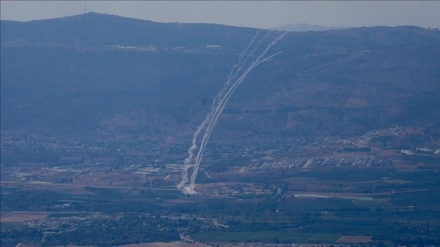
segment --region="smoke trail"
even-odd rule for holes
[[[238,63],[235,65],[234,65],[229,74],[228,77],[227,83],[231,81],[236,75],[238,73],[238,69],[240,65],[246,62],[246,60],[243,62],[244,57],[255,41],[261,30],[260,28],[253,37],[251,41],[246,48],[242,53],[239,58]],[[252,54],[252,52],[248,53],[251,54]],[[258,42],[256,46],[258,46]],[[246,56],[249,57],[249,56],[250,55]]]
[[[232,70],[231,71],[230,75],[227,82],[228,84],[234,79],[235,79],[239,72],[243,69],[244,65],[248,62],[249,58],[254,54],[262,42],[268,38],[271,34],[273,32],[268,32],[263,38],[259,39],[255,46],[254,47],[244,59],[244,61],[242,61],[243,58],[240,59],[241,63],[239,63],[233,67],[235,68],[235,67],[237,68],[234,74],[233,73],[234,69]],[[257,34],[261,31],[259,30]],[[251,46],[247,47],[250,48],[250,47]]]
[[[192,167],[191,163],[193,159],[195,149],[198,147],[196,143],[199,135],[201,131],[205,128],[207,123],[211,119],[219,100],[222,96],[226,90],[230,82],[231,78],[237,76],[233,72],[234,68],[241,67],[243,62],[243,58],[254,43],[261,30],[258,30],[246,48],[239,57],[239,61],[234,67],[231,71],[229,77],[228,75],[228,80],[225,84],[224,88],[217,94],[213,101],[213,104],[211,109],[202,123],[198,127],[195,132],[193,136],[192,143],[191,147],[188,150],[188,156],[184,162],[184,166],[182,171],[181,182],[176,186],[181,190],[188,181],[189,183],[188,174],[188,170]]]
[[[177,187],[181,190],[188,181],[189,181],[188,176],[188,171],[190,167],[191,169],[191,161],[193,160],[194,152],[194,151],[197,147],[197,139],[201,131],[206,125],[208,121],[211,117],[210,118],[211,113],[209,113],[206,117],[204,121],[199,125],[193,136],[192,143],[191,147],[188,150],[188,156],[185,160],[184,162],[184,166],[182,171],[182,175],[181,182],[180,182]]]
[[[226,96],[222,100],[221,105],[217,109],[213,117],[209,123],[204,135],[198,152],[196,158],[193,172],[192,173],[189,187],[187,189],[187,193],[194,193],[195,182],[203,155],[210,137],[215,126],[226,104],[239,85],[243,82],[246,77],[255,67],[273,57],[281,53],[280,52],[273,55],[262,60],[252,64],[245,72],[232,86],[228,91]]]
[[[262,59],[271,47],[274,45],[281,39],[285,36],[286,32],[284,32],[276,38],[263,52],[257,59],[254,63],[259,63],[260,59]]]
[[[231,82],[237,75],[247,61],[248,59],[253,53],[261,42],[261,38],[252,50],[246,55],[246,54],[254,44],[256,39],[261,31],[260,28],[253,37],[251,41],[246,48],[240,55],[238,62],[233,67],[230,72],[228,76],[228,80],[226,81],[222,90],[218,93],[214,99],[213,104],[213,108],[211,109],[211,113],[213,113],[215,109],[215,107],[214,106],[218,104],[218,100],[223,97],[224,92],[226,91],[229,86]],[[265,39],[267,35],[263,38],[264,39]]]
[[[272,42],[263,52],[252,64],[240,78],[235,81],[224,97],[222,99],[219,106],[215,109],[214,115],[211,119],[206,130],[205,131],[205,135],[203,136],[201,145],[195,161],[194,167],[191,178],[190,185],[185,187],[184,193],[192,194],[195,193],[193,189],[195,188],[195,182],[202,157],[208,141],[213,129],[227,102],[232,94],[239,85],[245,78],[251,70],[261,63],[280,53],[275,54],[262,60],[261,59],[274,44],[285,35],[283,33]]]
[[[221,101],[219,105],[214,112],[214,116],[210,120],[208,126],[202,139],[202,142],[197,155],[196,160],[191,178],[190,189],[192,190],[195,186],[195,181],[198,171],[198,169],[208,141],[211,135],[212,131],[216,124],[218,119],[222,112],[227,102],[232,94],[245,78],[250,71],[258,65],[267,60],[281,53],[281,52],[270,56],[262,60],[261,60],[272,46],[278,41],[284,37],[285,33],[280,34],[275,40],[271,42],[268,46],[262,53],[251,65],[241,77],[235,81],[224,97],[223,96]]]
[[[250,53],[244,58],[245,54],[252,46],[260,31],[258,31],[244,52],[240,55],[239,62],[233,68],[228,76],[228,80],[225,84],[225,86],[217,95],[214,99],[213,105],[211,110],[202,123],[195,132],[192,145],[188,151],[189,156],[185,161],[185,165],[182,174],[182,181],[179,183],[178,188],[183,189],[184,194],[194,194],[195,182],[203,155],[210,137],[219,117],[223,111],[224,108],[229,99],[239,85],[243,82],[246,77],[254,68],[260,64],[281,53],[280,52],[263,59],[263,58],[271,47],[279,40],[284,37],[285,33],[283,33],[274,40],[268,46],[237,80],[232,83],[232,86],[228,87],[231,82],[238,74],[241,71],[251,55],[255,52],[261,42],[271,34],[269,33],[259,41]],[[193,159],[194,151],[197,147],[196,143],[199,133],[206,127],[201,143],[196,156],[194,165],[190,165]],[[192,167],[193,168],[190,182],[188,180],[188,170]],[[189,182],[191,183],[187,186],[184,185]]]

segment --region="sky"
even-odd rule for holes
[[[317,25],[346,27],[371,26],[394,26],[411,25],[429,28],[440,28],[440,1],[89,1],[21,1],[1,0],[1,20],[9,20],[26,21],[75,15],[83,13],[86,4],[89,11],[160,22],[203,23],[212,23],[239,26],[263,28],[271,28],[288,24],[305,23]]]

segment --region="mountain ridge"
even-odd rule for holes
[[[272,30],[285,31],[305,32],[310,31],[321,31],[336,30],[343,29],[356,28],[354,27],[343,27],[329,26],[315,25],[303,22],[301,23],[288,24],[271,28]]]
[[[254,38],[261,46],[246,57],[251,61],[282,32],[211,24],[178,24],[153,22],[101,14],[90,13],[71,17],[51,19],[48,26],[46,21],[24,22],[11,28],[10,23],[2,21],[2,60],[9,62],[2,64],[2,129],[8,130],[19,129],[57,135],[69,132],[74,135],[99,134],[97,130],[113,134],[134,133],[189,137],[210,107],[212,100],[227,79],[227,75]],[[369,131],[397,124],[414,125],[418,122],[435,123],[440,113],[433,106],[438,105],[439,83],[440,31],[415,27],[363,27],[351,29],[289,33],[270,49],[270,54],[282,53],[252,71],[228,103],[213,136],[217,137],[248,133],[252,136],[292,137],[297,136],[315,138],[321,136],[347,137],[361,135]],[[144,23],[153,27],[147,28]]]

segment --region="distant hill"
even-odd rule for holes
[[[251,55],[242,57],[242,61],[253,61],[281,32],[275,31],[207,24],[160,23],[94,13],[88,13],[71,17],[25,22],[1,21],[1,118],[2,130],[17,130],[41,133],[54,136],[93,138],[129,134],[157,136],[171,136],[188,140],[208,111],[215,96],[223,87],[229,73],[257,32],[254,42],[260,44],[258,49],[248,51]],[[260,138],[282,138],[351,137],[361,135],[369,131],[395,125],[422,126],[440,122],[440,31],[414,27],[370,27],[313,32],[289,32],[269,50],[268,54],[282,53],[255,68],[248,76],[227,104],[213,135],[217,138],[234,138],[241,136]]]
[[[209,44],[216,44],[216,42],[229,42],[231,45],[240,44],[239,34],[252,35],[253,29],[247,28],[231,27],[222,25],[208,24],[162,23],[123,17],[112,15],[89,12],[89,13],[67,17],[25,22],[6,21],[2,21],[2,34],[1,41],[4,42],[22,39],[29,41],[43,43],[55,43],[58,45],[69,45],[73,42],[80,42],[89,45],[103,45],[119,43],[129,45],[181,46],[191,47]]]
[[[342,29],[354,28],[352,27],[333,27],[317,25],[310,24],[304,23],[296,23],[294,24],[289,24],[277,27],[271,28],[273,30],[295,32],[315,31],[339,30]]]

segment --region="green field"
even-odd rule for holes
[[[86,187],[90,194],[78,194],[42,189],[30,186],[26,188],[7,186],[2,197],[2,212],[13,211],[44,211],[50,213],[46,220],[51,222],[50,227],[55,224],[60,225],[52,231],[58,231],[60,235],[52,235],[47,240],[54,244],[67,243],[65,239],[69,237],[73,243],[82,243],[81,231],[85,229],[89,232],[115,232],[129,234],[134,241],[166,239],[178,239],[178,229],[189,229],[184,232],[197,241],[211,242],[311,243],[337,243],[338,238],[344,235],[353,236],[372,236],[372,244],[401,245],[429,245],[438,246],[440,242],[440,230],[439,191],[440,178],[435,171],[423,170],[370,169],[342,169],[318,169],[282,174],[283,178],[277,180],[278,173],[264,174],[267,178],[256,176],[247,186],[260,183],[271,189],[269,193],[264,195],[211,196],[203,195],[185,196],[178,191],[146,188],[141,186],[132,188],[114,188]],[[2,227],[3,240],[6,246],[14,246],[16,235],[30,238],[28,242],[41,241],[42,231],[15,225]],[[232,174],[222,186],[239,187],[241,177]],[[149,229],[147,233],[131,234],[137,228]],[[212,218],[229,227],[219,229]],[[115,242],[124,241],[115,237],[104,241]],[[79,229],[70,234],[61,229]],[[70,206],[63,208],[58,206],[66,203]],[[297,194],[310,195],[301,197]],[[364,201],[358,198],[369,198]]]

